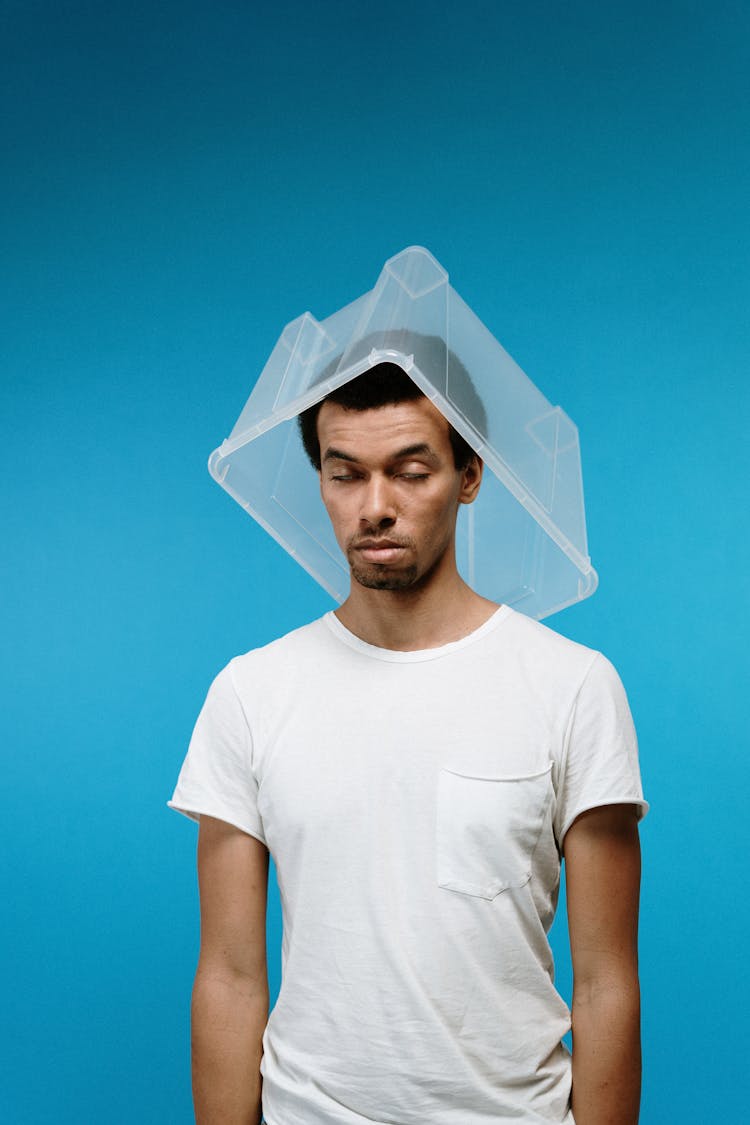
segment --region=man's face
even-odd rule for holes
[[[472,502],[481,480],[481,463],[476,458],[466,470],[456,470],[447,421],[426,397],[369,410],[353,411],[331,402],[323,403],[317,420],[321,455],[321,493],[338,542],[347,557],[353,578],[364,587],[386,590],[410,589],[445,567],[453,567],[455,525],[459,504]]]

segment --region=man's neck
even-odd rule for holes
[[[473,632],[488,620],[497,609],[497,605],[474,592],[456,573],[453,581],[405,590],[374,590],[354,584],[349,596],[336,612],[336,616],[347,629],[369,644],[396,651],[414,651],[438,647],[459,640]]]

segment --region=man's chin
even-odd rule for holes
[[[397,591],[411,588],[417,580],[417,566],[410,566],[398,571],[388,571],[384,566],[367,567],[351,567],[352,578],[360,585],[368,589]]]

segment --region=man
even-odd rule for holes
[[[458,509],[477,498],[483,463],[401,369],[386,362],[340,388],[301,418],[302,439],[320,475],[321,496],[352,574],[350,595],[337,611],[231,663],[211,685],[171,805],[200,820],[198,863],[201,903],[201,947],[192,1003],[194,1100],[198,1125],[258,1125],[262,1105],[268,1125],[473,1125],[506,1121],[592,1125],[633,1125],[638,1119],[640,1064],[636,935],[639,876],[638,817],[645,812],[628,704],[615,672],[603,657],[472,591],[457,573],[454,542]],[[547,934],[554,913],[563,853],[574,978],[572,1060],[562,1041],[572,1015],[554,988]],[[282,988],[269,1020],[265,954],[266,879],[269,850],[277,866],[284,920]]]

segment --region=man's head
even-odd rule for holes
[[[338,542],[347,557],[353,577],[361,586],[383,590],[409,590],[435,575],[455,571],[455,527],[459,505],[472,502],[478,492],[482,471],[482,461],[399,366],[384,362],[334,392],[299,419],[306,451],[320,474],[321,493]]]
[[[417,400],[425,397],[421,390],[401,367],[391,362],[382,362],[330,393],[324,400],[315,404],[299,416],[298,423],[304,448],[314,468],[321,471],[321,455],[318,431],[318,416],[321,408],[325,402],[336,403],[350,411],[364,411],[398,403]],[[462,436],[446,421],[456,469],[463,469],[475,455],[474,451]]]

